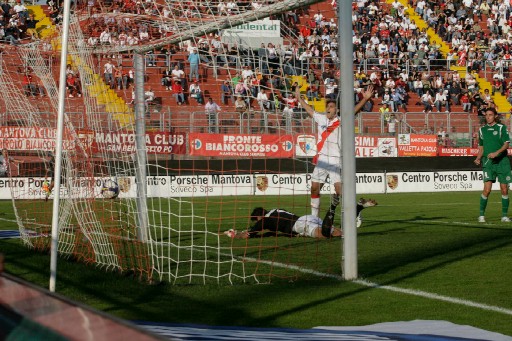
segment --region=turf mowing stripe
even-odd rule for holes
[[[407,289],[391,286],[381,285],[364,280],[353,280],[351,282],[368,287],[387,290],[395,292],[417,296],[466,306],[477,308],[484,310],[502,313],[508,315],[512,315],[512,310],[504,308],[483,304],[467,300],[450,297],[413,289]],[[249,257],[243,257],[243,260],[246,260],[265,264],[299,271],[303,273],[310,274],[321,277],[325,277],[343,281],[343,276],[324,273],[314,270],[292,265],[274,262],[259,260]]]
[[[17,220],[13,219],[0,218],[0,221],[3,221],[16,223],[16,221]]]
[[[478,303],[472,301],[435,294],[419,290],[407,289],[390,286],[384,286],[364,280],[353,280],[352,282],[363,286],[392,291],[436,300],[478,308],[484,310],[502,313],[508,315],[512,315],[512,310],[504,308]],[[337,280],[342,281],[343,277],[339,275],[323,273],[318,271],[293,265],[261,260],[249,257],[236,257],[247,261],[258,262],[264,264],[295,270],[304,273],[326,278],[331,278]],[[448,223],[454,224],[468,225],[468,223],[460,222],[430,221],[415,220],[418,222],[425,222],[445,224]],[[0,221],[13,221],[4,218],[0,218]],[[223,254],[230,257],[233,255]],[[492,225],[487,223],[486,225]]]
[[[355,280],[351,282],[353,282],[364,286],[387,290],[395,292],[407,294],[431,299],[473,307],[489,311],[499,312],[508,315],[512,315],[512,310],[504,308],[478,303],[472,301],[445,296],[431,293],[419,290],[412,289],[408,289],[400,288],[392,286],[382,286],[376,283],[369,282],[365,280]]]

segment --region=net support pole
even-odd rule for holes
[[[136,202],[138,209],[138,222],[137,237],[140,242],[147,242],[148,221],[147,204],[147,192],[146,169],[147,161],[145,133],[145,117],[146,109],[144,89],[144,54],[139,52],[134,54],[134,71],[135,99],[134,103],[135,111],[135,123],[136,165],[135,169],[136,171],[137,197]]]
[[[340,69],[341,73],[339,82],[340,90],[341,114],[342,169],[342,178],[343,188],[342,193],[343,203],[343,254],[344,258],[343,263],[343,276],[345,280],[352,280],[358,278],[357,257],[356,201],[356,186],[355,147],[354,100],[353,77],[352,24],[352,1],[338,1],[339,35],[338,50],[340,62]]]
[[[57,124],[56,131],[56,147],[54,153],[55,158],[54,181],[54,195],[52,217],[51,244],[50,253],[50,273],[49,290],[54,293],[56,289],[57,266],[58,246],[59,222],[59,213],[60,193],[62,166],[62,153],[64,122],[64,116],[66,92],[66,68],[67,64],[70,12],[70,0],[64,0],[63,19],[61,42],[60,71],[59,83],[58,102]]]

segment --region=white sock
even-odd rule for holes
[[[318,217],[319,215],[320,199],[319,197],[317,198],[311,198],[311,214]]]

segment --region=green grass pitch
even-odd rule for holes
[[[234,326],[311,328],[315,326],[336,325],[363,325],[381,322],[422,319],[447,321],[512,335],[512,297],[509,292],[512,282],[512,224],[500,223],[501,200],[498,193],[492,192],[486,216],[488,224],[477,224],[479,192],[446,192],[373,195],[379,202],[379,206],[365,210],[363,227],[358,230],[358,269],[361,280],[382,286],[375,287],[358,282],[347,282],[312,274],[290,279],[275,279],[259,285],[237,283],[233,285],[218,284],[192,285],[148,284],[130,276],[108,273],[94,267],[59,258],[57,284],[57,292],[122,318],[137,320]],[[334,241],[314,241],[304,238],[294,239],[279,237],[278,242],[297,252],[288,251],[286,255],[288,264],[298,260],[304,269],[314,268],[320,272],[341,273],[341,243]],[[0,251],[6,255],[6,271],[47,288],[49,279],[49,256],[29,250],[22,246],[19,239],[0,240]],[[255,202],[240,200],[234,207],[232,198],[217,198],[215,205],[224,207],[219,216],[198,204],[196,214],[208,217],[208,226],[222,230],[246,225],[247,219],[235,218],[235,212],[249,212]],[[262,205],[270,207],[271,203],[283,208],[303,207],[302,215],[308,213],[306,197],[275,197],[262,200]],[[0,201],[0,229],[16,229],[10,201]],[[304,252],[303,243],[312,243],[308,250],[319,249],[330,257],[309,257]],[[274,255],[271,246],[274,238],[260,239],[262,249]],[[258,254],[257,248],[250,248],[248,252]],[[230,243],[228,237],[221,243]]]

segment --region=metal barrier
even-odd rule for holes
[[[179,115],[181,120],[173,120],[172,126],[177,129],[186,127],[188,132],[201,133],[216,133],[227,134],[231,133],[240,134],[314,134],[316,129],[305,112],[298,111],[288,115],[281,112],[266,112],[249,110],[242,112],[225,112],[210,114],[203,112],[194,112],[189,114],[190,119],[187,123],[187,115]]]
[[[305,111],[295,111],[287,115],[279,110],[266,112],[255,110],[250,110],[242,112],[227,111],[213,114],[209,117],[204,111],[189,112],[176,110],[168,108],[164,108],[158,113],[152,113],[146,117],[146,128],[150,131],[161,131],[193,133],[236,134],[272,134],[317,135],[317,126]],[[450,139],[453,146],[462,147],[475,146],[476,134],[483,121],[476,115],[463,112],[444,113],[402,112],[389,113],[361,112],[355,118],[356,134],[368,136],[389,136],[403,133],[424,134],[438,134]],[[93,122],[89,122],[83,112],[67,112],[69,120],[76,129],[103,129],[107,131],[115,130],[118,125],[112,113],[95,113]],[[28,122],[19,120],[19,115],[0,113],[0,126],[28,126]],[[395,132],[390,132],[388,123],[392,113],[397,119]],[[501,120],[510,130],[511,119],[503,114]],[[49,112],[39,112],[39,116],[51,118]]]
[[[398,123],[396,126],[396,134],[404,133],[423,134],[441,134],[455,137],[460,141],[456,144],[463,144],[468,147],[473,145],[472,137],[477,131],[480,126],[480,122],[476,116],[464,112],[460,113],[456,112],[450,113],[432,113],[426,114],[422,112],[411,112],[403,113],[399,112],[382,114],[365,112],[358,115],[356,119],[356,133],[363,135],[370,135],[383,136],[390,135],[387,129],[387,122],[391,114],[395,114]],[[510,120],[504,117],[503,121],[508,127],[510,124]]]

